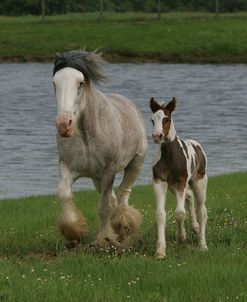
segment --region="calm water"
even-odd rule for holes
[[[159,101],[169,100],[173,95],[178,99],[177,110],[174,115],[175,125],[178,135],[182,138],[194,138],[202,143],[208,156],[209,170],[210,175],[247,170],[247,100],[246,96],[247,84],[247,65],[232,65],[222,66],[208,65],[124,64],[108,64],[103,67],[111,80],[99,88],[103,91],[123,94],[133,100],[143,113],[146,122],[149,144],[149,149],[143,172],[136,183],[141,184],[151,183],[151,163],[156,147],[151,142],[151,125],[148,104],[150,96],[155,96]],[[57,165],[57,157],[54,121],[56,113],[56,106],[51,78],[52,64],[0,64],[0,102],[1,106],[0,115],[0,199],[4,198],[43,194],[56,192],[58,180]],[[91,188],[91,180],[83,179],[74,184],[74,189]]]

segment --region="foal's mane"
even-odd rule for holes
[[[100,53],[97,53],[97,51],[88,52],[83,50],[71,50],[73,51],[68,51],[61,54],[59,53],[56,55],[54,63],[53,75],[58,71],[66,67],[70,67],[76,69],[81,72],[82,72],[85,78],[86,82],[94,81],[94,83],[98,83],[107,79],[105,75],[100,66],[101,63],[105,63]]]

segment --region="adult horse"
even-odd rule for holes
[[[86,220],[76,207],[73,201],[73,196],[71,188],[72,183],[79,178],[84,177],[91,178],[96,189],[100,194],[98,206],[100,221],[100,229],[93,243],[94,248],[105,247],[112,244],[117,245],[137,230],[141,222],[141,214],[127,203],[133,184],[143,165],[147,147],[147,142],[144,121],[137,107],[126,97],[116,94],[105,94],[95,89],[92,83],[98,83],[106,79],[100,67],[103,61],[99,53],[75,50],[56,55],[53,73],[53,78],[58,110],[56,119],[57,135],[57,144],[59,156],[59,178],[58,195],[62,209],[59,221],[59,227],[66,240],[73,245],[88,233]],[[124,175],[116,196],[113,190],[115,174],[124,169]]]

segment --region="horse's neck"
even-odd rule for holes
[[[97,122],[100,112],[100,97],[103,97],[103,94],[98,91],[94,89],[92,89],[83,95],[85,105],[83,109],[80,111],[78,121],[78,127],[80,131],[83,136],[94,136],[94,135],[96,131]]]

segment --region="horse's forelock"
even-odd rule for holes
[[[105,63],[100,53],[96,52],[97,51],[90,52],[78,50],[72,50],[74,51],[69,51],[62,54],[57,54],[55,58],[54,64],[53,75],[58,71],[66,67],[70,67],[76,69],[81,72],[82,72],[87,82],[92,81],[96,83],[101,82],[107,79],[105,75],[100,66],[101,63]]]

